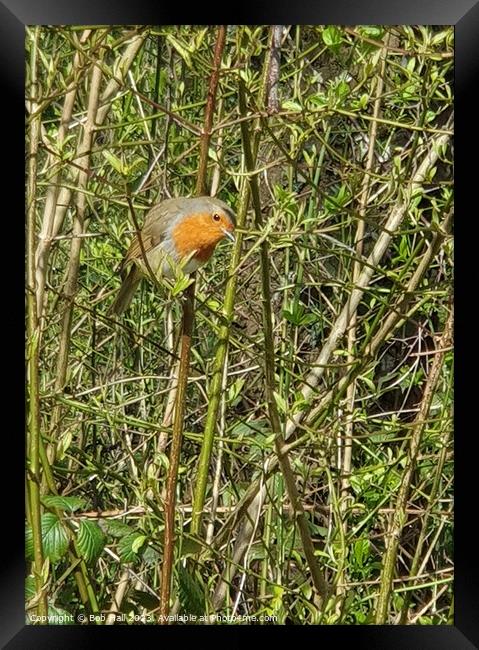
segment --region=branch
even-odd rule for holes
[[[194,321],[195,281],[187,287],[184,297],[179,372],[172,435],[172,443],[169,460],[169,466],[164,506],[165,516],[164,553],[162,566],[161,585],[160,624],[168,624],[167,618],[170,610],[170,601],[171,579],[174,555],[174,535],[176,492],[177,479],[181,450],[188,378],[191,343]],[[197,182],[197,194],[203,194],[206,187],[206,180],[208,149],[209,145],[221,59],[225,43],[226,26],[219,26],[213,62],[213,69],[210,79],[201,143],[199,168]]]

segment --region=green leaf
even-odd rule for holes
[[[181,611],[188,614],[192,614],[198,616],[204,615],[206,608],[204,589],[196,577],[191,574],[185,568],[180,566],[178,571],[179,577],[179,588],[178,593],[181,606]]]
[[[342,36],[341,32],[337,26],[333,25],[324,28],[322,32],[322,37],[323,41],[327,46],[333,48],[337,48],[341,44],[342,40]]]
[[[356,541],[354,545],[354,556],[357,566],[361,568],[363,567],[369,553],[370,544],[368,539],[361,539]]]
[[[297,112],[301,112],[302,108],[302,106],[297,102],[291,100],[287,100],[282,103],[282,110],[292,111]]]
[[[286,413],[287,409],[287,404],[285,400],[279,393],[273,391],[273,395],[278,409],[281,413]]]
[[[153,456],[153,465],[157,468],[165,468],[167,471],[169,467],[169,459],[167,455],[165,453],[161,452],[155,452]]]
[[[369,95],[365,93],[363,94],[362,94],[359,100],[359,106],[361,109],[365,109],[367,107],[369,100]]]
[[[296,325],[297,324],[296,319],[292,311],[285,309],[282,310],[282,315],[284,319],[294,325]]]
[[[181,293],[193,282],[193,278],[187,275],[181,275],[176,282],[172,289],[172,295],[175,296]]]
[[[47,495],[42,497],[41,501],[43,502],[45,506],[52,508],[56,508],[61,510],[65,510],[69,512],[73,512],[81,508],[85,508],[86,502],[83,498],[76,496]]]
[[[142,559],[145,564],[149,566],[158,565],[160,561],[160,553],[149,544],[144,550],[142,554]]]
[[[211,146],[208,150],[208,154],[209,158],[216,162],[218,162],[218,155],[216,150],[212,147]]]
[[[58,443],[58,447],[57,458],[59,461],[63,460],[67,451],[71,445],[73,438],[73,434],[72,430],[67,430],[69,431],[64,432],[61,437]]]
[[[118,552],[123,563],[124,562],[132,562],[138,559],[138,555],[133,549],[133,545],[136,539],[143,536],[137,532],[133,532],[121,538],[118,543]]]
[[[300,324],[304,326],[317,322],[318,318],[316,314],[312,313],[308,313],[303,315],[300,320]]]
[[[399,251],[400,257],[404,260],[406,260],[409,256],[409,242],[408,238],[404,236],[403,238],[402,236],[399,246]]]
[[[177,51],[181,58],[185,61],[186,65],[190,68],[192,67],[192,63],[190,54],[180,41],[177,39],[171,34],[167,34],[166,39],[173,47]]]
[[[339,98],[343,98],[349,94],[350,90],[350,88],[347,82],[343,80],[341,80],[337,85],[335,89],[336,94]]]
[[[63,525],[57,516],[52,513],[46,513],[41,516],[42,542],[44,555],[53,563],[58,562],[66,552],[68,547],[68,535]],[[32,560],[34,555],[33,544],[33,536],[31,528],[27,526],[25,543],[26,557]]]
[[[365,383],[372,392],[375,392],[376,390],[376,386],[374,382],[369,377],[362,375],[358,377]]]
[[[103,155],[116,172],[121,175],[124,175],[125,171],[124,165],[120,159],[113,154],[107,150],[103,150]]]
[[[324,107],[328,105],[328,98],[326,94],[315,94],[317,95],[312,95],[308,97],[308,101],[312,104],[319,107]]]
[[[92,563],[98,558],[102,551],[105,543],[105,536],[97,523],[89,521],[83,521],[82,519],[77,536],[77,545],[80,553],[87,563]]]
[[[131,534],[135,532],[130,526],[120,521],[116,520],[104,520],[103,522],[104,528],[106,532],[114,537],[122,537],[126,535]]]
[[[381,39],[383,34],[384,28],[375,26],[363,26],[365,25],[359,27],[358,32],[368,37],[377,40]]]
[[[132,551],[137,555],[139,551],[147,539],[148,538],[144,535],[139,535],[133,540],[132,545]]]
[[[228,401],[234,406],[236,401],[240,396],[242,390],[245,383],[245,379],[239,378],[228,388]]]
[[[197,539],[190,535],[186,534],[182,540],[181,553],[181,557],[198,555],[202,550],[203,546]]]

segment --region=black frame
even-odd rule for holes
[[[331,643],[346,643],[349,638],[355,648],[384,649],[394,648],[446,650],[479,648],[479,589],[475,513],[469,506],[467,496],[476,497],[475,480],[477,432],[468,422],[468,413],[474,414],[475,382],[467,377],[467,365],[472,371],[475,327],[468,282],[477,270],[471,246],[479,240],[470,231],[479,219],[474,211],[478,144],[477,110],[475,106],[475,82],[479,80],[479,2],[472,0],[356,0],[318,0],[317,5],[307,0],[270,0],[271,4],[245,3],[230,7],[231,16],[215,5],[199,5],[187,9],[140,0],[127,2],[119,0],[81,0],[75,3],[62,0],[0,0],[0,43],[3,98],[0,104],[6,112],[1,142],[4,148],[0,159],[8,162],[2,176],[2,207],[7,199],[11,199],[13,209],[3,211],[2,229],[13,224],[15,244],[2,246],[2,255],[20,249],[24,231],[22,216],[24,212],[24,47],[25,25],[46,24],[216,24],[220,22],[255,24],[291,23],[314,24],[455,24],[456,40],[455,72],[456,138],[459,143],[455,177],[461,224],[456,233],[456,271],[455,292],[456,315],[455,432],[456,469],[455,580],[455,626],[324,626],[320,629],[300,628],[308,637],[326,647]],[[18,356],[3,367],[11,396],[2,409],[3,414],[15,413],[12,427],[4,427],[3,443],[14,441],[18,467],[3,497],[4,538],[8,543],[1,567],[3,572],[0,588],[0,641],[3,647],[25,649],[85,647],[100,635],[109,635],[107,642],[117,638],[119,628],[88,626],[39,627],[25,625],[24,602],[23,498],[24,441],[13,404],[26,383]],[[6,327],[2,351],[17,350],[13,343],[17,341],[22,355],[24,311],[21,299],[23,274],[21,253],[2,273],[2,320]],[[183,642],[191,627],[122,627],[122,635],[158,634],[161,639]],[[228,641],[250,637],[252,626],[214,628],[195,626],[196,644],[207,635],[227,635]],[[271,643],[277,633],[277,627],[253,627],[255,638]],[[7,134],[14,138],[11,146],[4,144]],[[465,158],[466,151],[473,153],[469,165]]]

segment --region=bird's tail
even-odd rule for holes
[[[133,264],[128,274],[123,281],[118,294],[107,313],[119,316],[127,310],[131,302],[137,287],[141,280],[141,273],[137,267]]]

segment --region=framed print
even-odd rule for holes
[[[6,2],[1,5],[7,114],[9,196],[25,231],[24,295],[25,439],[5,456],[23,462],[24,477],[9,508],[8,534],[26,542],[11,545],[4,558],[2,643],[9,648],[83,645],[108,627],[129,629],[128,634],[165,633],[174,640],[187,633],[235,635],[230,628],[275,630],[293,626],[331,641],[353,634],[360,647],[478,648],[475,545],[469,494],[473,493],[472,380],[466,379],[473,338],[464,333],[474,320],[468,266],[475,238],[454,227],[455,189],[461,205],[474,185],[474,164],[464,164],[463,151],[473,151],[474,117],[479,10],[472,2],[454,5],[432,2],[387,5],[258,7],[217,24],[219,16],[180,15],[173,7],[82,5]],[[4,316],[13,342],[22,330],[11,309]]]

